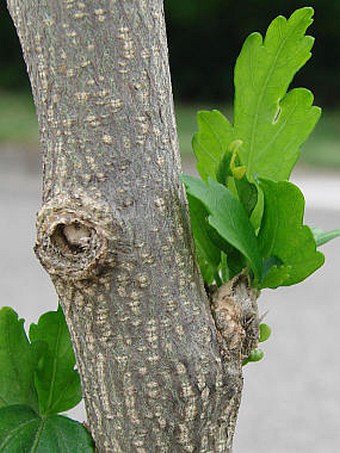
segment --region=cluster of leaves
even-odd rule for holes
[[[317,250],[318,246],[339,235],[339,230],[327,233],[317,230],[313,231],[303,223],[305,201],[302,192],[288,180],[300,153],[300,148],[315,126],[322,111],[313,105],[313,94],[302,87],[287,91],[295,73],[310,59],[314,38],[305,35],[307,29],[312,22],[313,9],[305,7],[295,11],[288,20],[280,15],[271,23],[264,38],[258,33],[253,33],[246,39],[236,64],[234,78],[235,90],[234,119],[232,124],[218,111],[202,111],[198,113],[198,130],[193,139],[193,147],[197,160],[197,169],[201,177],[182,176],[188,196],[192,226],[199,263],[205,283],[221,285],[246,268],[253,284],[258,289],[292,285],[305,279],[323,264],[325,256]]]
[[[82,397],[79,374],[75,369],[75,360],[70,336],[60,305],[57,311],[43,314],[37,323],[30,326],[28,339],[23,325],[25,320],[20,319],[13,309],[5,307],[0,310],[0,361],[1,365],[0,382],[0,452],[44,452],[48,451],[69,452],[93,452],[94,448],[91,436],[82,424],[58,414],[72,408],[79,403]]]

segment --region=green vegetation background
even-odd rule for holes
[[[324,111],[322,119],[308,142],[302,159],[303,163],[340,168],[340,26],[340,0],[293,1],[283,0],[165,0],[170,59],[181,148],[183,155],[191,155],[191,137],[196,128],[195,114],[198,109],[207,108],[218,108],[227,113],[233,94],[233,85],[232,78],[235,61],[244,40],[250,32],[257,30],[263,33],[271,20],[279,14],[290,15],[293,10],[302,6],[313,6],[315,10],[315,21],[311,29],[311,34],[316,37],[312,58],[294,81],[293,86],[305,86],[314,92],[316,105],[322,106]],[[6,142],[23,144],[35,147],[38,141],[37,127],[26,73],[14,27],[6,10],[5,2],[0,2],[0,144]]]

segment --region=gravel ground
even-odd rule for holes
[[[340,313],[339,293],[340,289],[340,239],[323,248],[327,258],[326,265],[317,274],[298,286],[274,291],[264,291],[261,297],[260,308],[262,312],[269,310],[265,320],[273,329],[273,336],[263,347],[266,353],[266,360],[257,364],[249,364],[245,370],[245,386],[235,443],[234,453],[340,453],[340,358],[338,340]],[[40,184],[37,159],[35,155],[3,148],[0,153],[0,256],[0,285],[2,297],[1,305],[12,305],[28,323],[36,320],[41,312],[56,308],[57,298],[54,289],[33,254],[35,212],[40,208]],[[294,176],[303,189],[307,198],[307,222],[325,229],[340,227],[340,173],[311,173],[304,170]],[[79,407],[72,413],[75,418],[84,419],[83,407]]]

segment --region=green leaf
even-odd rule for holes
[[[259,327],[259,342],[264,342],[268,340],[270,338],[271,334],[271,329],[267,324],[263,323],[261,323]]]
[[[239,180],[235,179],[235,185],[237,190],[238,196],[247,213],[248,217],[250,217],[254,210],[258,200],[258,191],[256,185],[252,183],[250,183],[246,177]]]
[[[29,406],[17,405],[0,408],[0,451],[4,453],[34,452],[37,453],[56,452],[61,453],[87,453],[94,452],[94,445],[90,435],[86,429],[79,423],[66,417],[56,415],[45,418],[37,415]]]
[[[39,365],[36,371],[34,380],[39,400],[39,413],[42,415],[62,412],[70,409],[80,402],[82,397],[80,380],[78,372],[74,369],[75,365],[75,358],[69,333],[60,304],[56,312],[48,312],[41,316],[37,325],[33,323],[30,327],[30,338],[33,345],[39,342],[45,342],[48,346],[40,360]]]
[[[229,246],[229,250],[226,254],[226,258],[227,272],[225,270],[223,274],[228,275],[228,279],[224,278],[223,282],[224,281],[228,281],[238,274],[241,273],[242,270],[247,267],[247,262],[245,258],[239,250],[238,250],[233,247]]]
[[[197,117],[199,132],[194,135],[192,144],[194,152],[198,162],[197,165],[197,169],[203,180],[207,180],[209,176],[215,180],[218,172],[219,166],[223,156],[227,153],[229,146],[233,139],[233,133],[232,126],[224,116],[223,114],[216,110],[211,111],[202,111],[198,112]],[[230,159],[227,156],[226,158],[230,163]]]
[[[254,349],[250,354],[244,361],[243,359],[242,365],[244,366],[250,362],[257,362],[263,359],[264,357],[264,353],[262,350],[258,349]]]
[[[209,213],[209,223],[216,231],[233,249],[221,248],[211,236],[212,242],[227,255],[228,269],[222,269],[223,275],[230,275],[244,264],[234,251],[241,252],[254,272],[255,280],[261,278],[263,287],[275,288],[281,285],[291,285],[304,279],[322,265],[324,258],[316,249],[316,244],[308,227],[303,225],[304,200],[302,194],[291,186],[269,187],[271,183],[262,182],[261,188],[266,192],[265,196],[255,183],[259,179],[281,181],[288,179],[300,153],[300,148],[315,126],[320,116],[321,110],[313,105],[313,94],[306,89],[300,88],[287,91],[297,71],[310,59],[314,38],[305,35],[314,14],[313,8],[301,8],[293,13],[289,19],[279,16],[271,23],[264,38],[257,32],[247,37],[236,64],[234,78],[235,86],[234,121],[231,125],[222,114],[216,111],[198,113],[198,131],[193,140],[193,148],[198,161],[197,168],[203,180],[208,182],[208,189],[197,183],[187,182],[187,191],[202,202]],[[260,229],[259,242],[263,265],[259,266],[259,254],[253,240],[254,236]],[[338,235],[336,231],[317,240],[323,242]],[[244,213],[249,217],[252,227],[244,219]],[[252,238],[246,246],[245,237]],[[240,204],[244,209],[241,215]]]
[[[317,228],[312,228],[312,233],[313,231],[314,238],[318,247],[323,245],[332,240],[340,236],[340,229],[331,230],[326,232],[321,229]]]
[[[37,396],[34,387],[34,371],[38,358],[31,348],[24,329],[24,320],[19,318],[14,310],[8,307],[3,307],[0,311],[0,407],[15,404],[26,404],[37,409]]]
[[[260,280],[262,266],[255,234],[252,226],[243,207],[237,198],[235,198],[227,188],[220,184],[210,179],[207,184],[203,181],[193,177],[184,175],[181,178],[186,187],[187,192],[193,197],[199,200],[205,207],[209,213],[208,222],[224,240],[241,252],[247,258],[254,273],[255,278]]]
[[[263,262],[262,280],[261,285],[262,288],[271,288],[273,289],[281,286],[284,281],[288,279],[291,271],[291,266],[285,266],[279,258],[275,256],[271,256],[264,259]]]
[[[200,250],[196,247],[196,255],[201,274],[202,274],[203,280],[206,285],[211,285],[214,283],[215,279],[215,275],[216,275],[210,265],[209,265],[201,254]]]
[[[192,230],[196,245],[198,260],[204,281],[210,284],[212,283],[211,279],[218,271],[219,264],[221,259],[221,252],[214,244],[211,239],[212,228],[208,223],[208,212],[202,203],[197,199],[189,195],[188,197]]]
[[[261,288],[269,288],[274,289],[285,284],[283,283],[288,280],[292,271],[292,267],[289,265],[283,265],[277,266],[279,265],[274,264],[269,270],[267,274],[264,277],[261,283]]]
[[[216,170],[216,180],[221,184],[227,186],[228,178],[230,175],[231,177],[230,165],[232,157],[232,152],[228,149],[222,156],[221,160],[219,162],[218,166]]]
[[[283,271],[290,275],[280,284],[286,286],[294,284],[303,280],[320,267],[324,261],[324,256],[316,250],[316,244],[312,232],[308,226],[303,225],[304,207],[304,199],[300,190],[291,183],[286,181],[276,182],[264,179],[260,179],[260,186],[264,193],[264,211],[261,229],[258,237],[260,252],[265,259],[272,257],[276,257],[287,268]],[[265,287],[265,282],[262,282],[262,287]],[[276,272],[280,271],[280,267],[275,271]]]
[[[300,148],[315,126],[320,116],[320,109],[312,106],[313,96],[307,89],[295,89],[287,93],[287,89],[297,71],[303,66],[310,57],[314,39],[305,35],[306,30],[312,22],[313,8],[301,8],[294,12],[288,20],[281,16],[273,20],[268,29],[264,41],[259,33],[253,33],[246,40],[236,64],[235,73],[234,137],[243,141],[239,154],[243,165],[247,166],[247,175],[251,180],[255,175],[276,180],[288,179],[292,169],[300,154]]]
[[[246,167],[247,175],[251,182],[257,176],[278,180],[288,179],[293,168],[300,154],[300,148],[314,128],[322,111],[313,105],[313,96],[311,92],[300,87],[287,92],[289,86],[296,73],[310,59],[314,38],[304,35],[312,21],[313,9],[307,7],[296,10],[288,20],[281,16],[273,20],[268,29],[264,41],[260,33],[253,33],[246,39],[236,63],[234,79],[235,85],[234,120],[233,126],[219,111],[198,112],[198,126],[199,132],[194,135],[193,148],[198,161],[197,168],[203,180],[207,180],[209,176],[215,180],[219,164],[231,143],[237,139],[243,142],[238,152],[242,165]]]

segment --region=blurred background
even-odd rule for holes
[[[304,147],[300,163],[293,177],[305,194],[307,201],[306,222],[329,230],[340,226],[340,109],[340,0],[299,1],[285,0],[165,0],[170,60],[180,142],[184,167],[192,172],[191,138],[196,128],[196,110],[204,108],[217,108],[231,113],[233,93],[233,66],[245,37],[253,31],[264,32],[271,20],[279,14],[290,15],[295,8],[312,5],[315,10],[315,22],[309,31],[316,39],[312,58],[295,79],[293,85],[311,89],[315,96],[315,104],[323,107],[324,113],[315,131]],[[261,363],[247,365],[245,372],[245,389],[235,443],[235,453],[305,453],[327,453],[340,452],[340,364],[338,340],[340,313],[339,292],[340,244],[339,240],[324,247],[327,260],[323,269],[297,287],[264,292],[260,304],[261,312],[269,311],[265,321],[273,327],[273,337],[264,346],[267,358]],[[29,85],[16,34],[5,5],[0,2],[0,249],[0,284],[2,299],[0,305],[12,305],[28,322],[35,321],[43,310],[55,309],[57,299],[52,286],[33,255],[35,213],[40,206],[40,168],[38,146],[38,130]],[[73,415],[82,418],[84,413],[79,408]]]

